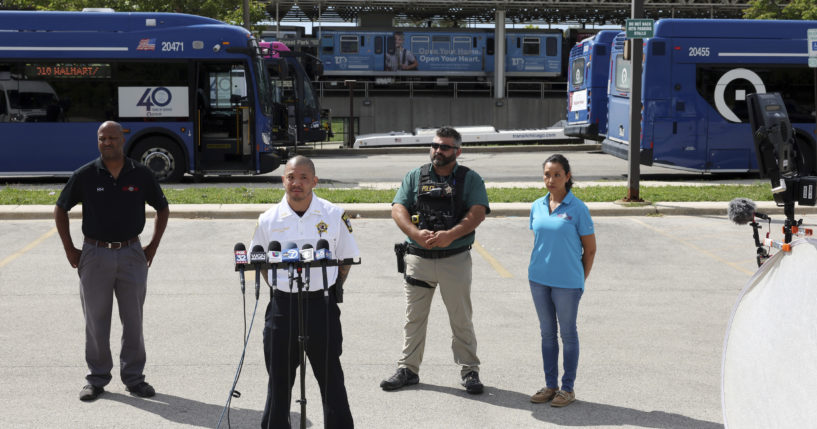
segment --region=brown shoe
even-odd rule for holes
[[[555,396],[558,389],[545,387],[536,392],[536,393],[529,398],[532,403],[545,403],[551,401]]]
[[[563,390],[559,390],[556,394],[551,403],[551,407],[564,407],[570,404],[575,401],[575,392],[567,392]]]

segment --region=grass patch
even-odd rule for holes
[[[769,183],[748,185],[680,186],[640,187],[640,197],[651,202],[675,202],[728,201],[738,196],[758,201],[773,201]],[[205,188],[165,189],[166,196],[171,204],[270,204],[279,202],[284,194],[283,189],[235,187],[237,188]],[[391,203],[397,190],[315,188],[316,195],[336,203]],[[0,191],[0,205],[54,205],[59,195],[59,191],[47,190],[27,190],[4,186]],[[547,193],[543,188],[488,188],[489,202],[499,203],[508,202],[532,202]],[[573,189],[574,194],[580,199],[586,202],[612,202],[626,197],[627,191],[626,186],[592,186]]]

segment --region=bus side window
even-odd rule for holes
[[[665,43],[661,42],[656,42],[652,44],[651,54],[655,56],[661,56],[665,55]]]
[[[545,50],[546,56],[552,57],[557,55],[558,49],[558,41],[556,37],[547,37],[545,44]]]
[[[536,38],[526,37],[523,41],[523,50],[522,54],[528,56],[540,56],[540,39]]]
[[[359,45],[358,36],[352,35],[340,35],[340,40],[341,54],[357,54],[359,51]]]
[[[324,35],[323,38],[322,48],[322,52],[325,54],[333,54],[334,52],[334,36],[332,35]]]
[[[378,55],[383,53],[383,36],[376,36],[374,40],[374,53]]]
[[[486,40],[486,55],[494,55],[495,49],[494,44],[494,40],[496,40],[492,37],[488,37]]]
[[[6,100],[5,90],[0,90],[0,122],[8,122],[8,110]]]

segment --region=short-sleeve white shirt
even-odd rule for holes
[[[281,202],[275,205],[260,215],[250,247],[260,245],[267,251],[270,241],[279,241],[283,247],[288,242],[295,243],[300,250],[307,243],[315,247],[320,238],[328,241],[332,259],[359,258],[359,250],[352,235],[352,227],[343,209],[324,199],[317,197],[313,192],[310,206],[301,217],[291,209],[284,196]],[[310,292],[323,289],[322,271],[320,267],[311,267],[310,272]],[[277,270],[277,289],[283,292],[289,292],[288,272],[285,267]],[[327,267],[327,286],[333,285],[337,277],[337,267]],[[297,285],[293,285],[292,292],[297,292]]]

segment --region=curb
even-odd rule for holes
[[[675,215],[688,216],[726,216],[729,202],[663,202],[640,206],[632,206],[611,202],[586,203],[593,217],[620,216],[671,216]],[[259,215],[271,206],[266,204],[180,204],[171,206],[170,218],[185,219],[257,219]],[[33,205],[0,206],[0,220],[34,220],[53,219],[53,206]],[[370,204],[356,203],[351,204],[340,204],[352,218],[391,218],[391,205],[387,203],[374,203]],[[531,203],[492,203],[490,217],[529,216]],[[777,207],[774,202],[756,202],[758,212],[770,215],[784,215],[783,207]],[[795,206],[795,217],[807,214],[817,214],[817,207]],[[71,219],[81,219],[81,206],[68,213]],[[152,209],[148,209],[148,218],[152,217]]]
[[[553,143],[549,144],[523,145],[488,146],[465,145],[464,149],[470,153],[497,153],[520,152],[555,152],[587,151],[589,152],[601,150],[601,144],[597,143]],[[328,148],[302,147],[297,149],[295,153],[309,157],[334,156],[343,155],[358,156],[392,154],[407,154],[426,153],[430,150],[428,145],[416,147],[390,147],[368,148]]]

